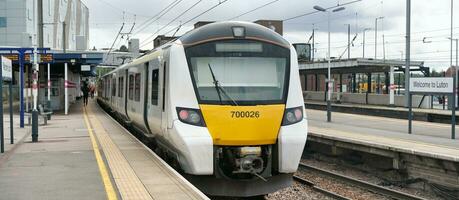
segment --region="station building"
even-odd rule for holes
[[[69,50],[86,50],[89,42],[89,11],[85,4],[80,0],[43,0],[43,37],[44,47],[48,47],[54,50],[59,49],[63,49],[65,42],[65,48]],[[0,46],[31,47],[34,43],[37,30],[37,14],[38,12],[36,0],[0,0]]]

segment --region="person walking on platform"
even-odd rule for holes
[[[83,94],[84,106],[86,106],[88,102],[89,91],[89,87],[87,79],[86,81],[83,81],[81,88],[81,90]]]

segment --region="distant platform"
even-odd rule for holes
[[[365,115],[387,117],[391,118],[404,119],[408,119],[408,108],[400,107],[395,107],[372,105],[363,104],[337,103],[332,103],[332,108],[334,112],[339,112],[356,114]],[[413,120],[442,123],[451,124],[451,110],[429,109],[422,109],[413,107]],[[322,101],[305,101],[305,105],[307,109],[326,110],[326,102]],[[458,117],[459,113],[456,111],[456,117]],[[456,120],[456,124],[459,124],[459,120]]]
[[[450,139],[451,125],[417,121],[413,121],[413,134],[407,134],[407,120],[373,116],[341,113],[336,112],[332,113],[332,122],[326,122],[326,111],[306,109],[309,124],[308,145],[314,145],[308,149],[315,149],[324,148],[319,146],[325,146],[329,147],[328,152],[335,155],[347,154],[351,152],[362,152],[368,155],[375,155],[389,159],[390,163],[388,169],[403,169],[407,171],[410,176],[424,178],[442,183],[448,185],[457,187],[459,184],[459,139]],[[376,158],[375,163],[382,162]]]
[[[85,109],[79,102],[72,106],[69,115],[54,114],[48,124],[39,126],[39,142],[31,143],[30,126],[23,129],[15,128],[18,133],[18,140],[17,144],[9,146],[5,154],[0,155],[0,199],[86,199],[90,200],[97,199],[205,199],[208,198],[169,166],[149,149],[113,120],[96,104],[94,99]]]

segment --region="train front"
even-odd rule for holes
[[[213,147],[213,175],[191,177],[193,183],[207,194],[231,196],[250,196],[267,194],[288,186],[292,183],[292,175],[297,169],[307,137],[307,123],[304,111],[304,103],[300,84],[296,52],[288,42],[275,32],[262,26],[251,23],[235,22],[221,22],[202,27],[180,39],[183,44],[191,79],[199,106],[198,110],[177,109],[178,118],[182,121],[193,120],[193,116],[201,120],[198,125],[206,128],[212,139]]]

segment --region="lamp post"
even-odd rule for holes
[[[362,46],[363,50],[362,58],[365,58],[365,31],[370,30],[372,29],[370,28],[364,28],[363,31],[363,42]]]
[[[377,59],[377,30],[378,26],[377,25],[377,21],[382,19],[385,17],[379,17],[375,18],[375,59]]]
[[[325,12],[327,12],[328,22],[328,50],[327,54],[328,66],[327,87],[328,88],[327,103],[327,122],[331,122],[331,103],[332,87],[333,82],[331,78],[331,67],[330,48],[330,16],[331,12],[337,12],[341,11],[345,9],[344,7],[339,7],[335,9],[333,9],[330,13],[330,11],[322,7],[315,5],[313,8],[318,11]]]

